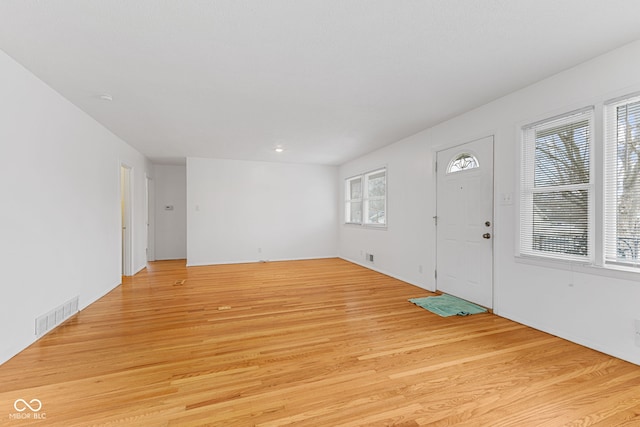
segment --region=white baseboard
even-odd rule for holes
[[[318,256],[310,257],[288,258],[282,258],[263,260],[258,260],[254,259],[248,260],[226,261],[218,261],[191,263],[187,260],[186,267],[217,265],[239,264],[254,263],[276,262],[289,261],[298,261],[318,259],[340,258],[336,255],[332,255],[330,256]]]
[[[597,343],[582,337],[577,337],[571,334],[548,325],[543,325],[537,322],[522,318],[516,314],[501,310],[496,310],[494,314],[532,328],[552,335],[574,343],[597,351],[629,362],[640,366],[640,357],[636,354],[628,354],[617,351],[614,351],[610,348],[605,348]]]
[[[431,288],[428,287],[396,274],[388,272],[373,265],[369,263],[363,263],[356,260],[345,257],[339,256],[339,258],[352,263],[366,268],[402,281],[412,285],[431,292],[435,292],[435,287]]]

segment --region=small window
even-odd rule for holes
[[[345,182],[345,223],[372,226],[386,226],[387,221],[386,214],[387,208],[386,169],[379,169],[374,171],[346,179]]]
[[[453,173],[471,169],[478,168],[479,167],[479,163],[476,157],[470,154],[466,153],[462,153],[452,160],[449,164],[447,169],[447,173]]]

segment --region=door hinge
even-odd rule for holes
[[[437,227],[438,221],[438,216],[433,216],[434,222]]]
[[[435,165],[435,172],[439,171],[438,170],[438,163],[436,160]]]
[[[434,270],[434,278],[437,279],[437,270],[438,269]]]

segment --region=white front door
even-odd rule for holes
[[[489,308],[493,306],[493,137],[491,136],[441,151],[437,153],[437,260],[436,281],[438,290]]]

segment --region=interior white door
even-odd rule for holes
[[[489,308],[493,306],[493,137],[491,136],[441,151],[437,153],[437,259],[436,282],[438,290]]]

